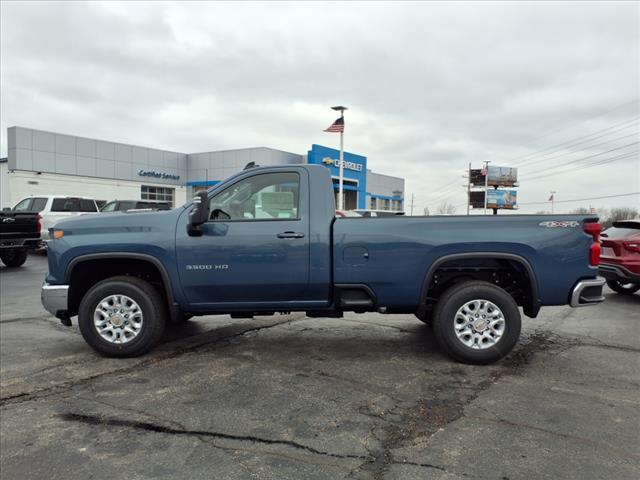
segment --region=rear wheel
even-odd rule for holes
[[[521,327],[521,317],[515,300],[504,290],[490,283],[482,281],[469,281],[455,285],[443,293],[436,306],[433,317],[433,327],[436,338],[441,346],[450,356],[464,363],[479,364],[487,364],[498,360],[510,352],[519,338]]]
[[[152,285],[138,278],[127,276],[120,276],[107,279],[93,286],[85,295],[80,304],[78,315],[78,324],[85,341],[97,351],[108,356],[121,357],[130,357],[142,355],[151,349],[159,342],[166,324],[166,307],[159,293]]]
[[[624,282],[616,280],[607,280],[607,285],[613,290],[620,294],[632,294],[639,290],[640,290],[640,284],[635,283],[631,282]]]
[[[0,258],[4,264],[8,267],[17,267],[22,266],[25,262],[27,258],[27,250],[10,249],[0,254]]]

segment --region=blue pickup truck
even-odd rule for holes
[[[592,215],[516,216],[336,218],[332,182],[329,171],[321,165],[248,168],[207,191],[198,192],[194,201],[172,211],[82,216],[63,220],[49,230],[49,270],[42,288],[42,301],[46,309],[68,326],[77,314],[80,331],[90,346],[105,355],[122,357],[144,354],[160,341],[166,322],[181,322],[195,315],[229,314],[238,318],[302,310],[310,317],[341,317],[344,312],[410,313],[429,325],[442,348],[456,360],[471,363],[492,363],[510,352],[519,338],[521,323],[519,306],[528,317],[535,317],[542,305],[586,306],[601,302],[604,279],[597,276],[600,250],[598,218]]]

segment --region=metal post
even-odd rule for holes
[[[556,193],[555,191],[551,191],[551,214],[554,214],[554,209],[555,193]]]
[[[344,205],[343,191],[344,159],[344,150],[343,139],[344,133],[343,130],[340,134],[340,147],[339,170],[339,190],[338,209],[343,211]],[[341,112],[342,119],[344,116],[343,112]]]
[[[487,211],[487,204],[488,176],[488,165],[491,161],[485,161],[485,177],[484,198],[484,215],[486,215]]]
[[[414,204],[414,195],[412,192],[411,199],[410,212],[410,216],[413,216]]]
[[[469,163],[468,168],[468,174],[467,193],[467,216],[469,216],[470,212],[470,187],[471,181],[470,183],[471,169],[471,163]]]

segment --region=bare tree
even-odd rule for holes
[[[456,208],[452,203],[445,201],[444,200],[436,209],[436,213],[439,214],[444,214],[451,215],[455,214],[456,210]]]
[[[582,214],[582,215],[591,213],[590,209],[584,207],[580,207],[575,209],[570,212],[572,214]]]
[[[607,228],[611,226],[614,222],[618,221],[631,219],[638,218],[639,214],[637,209],[630,207],[618,207],[616,208],[612,208],[606,218],[606,221],[602,222],[603,228]]]

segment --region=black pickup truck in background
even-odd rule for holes
[[[39,214],[35,212],[2,211],[0,214],[0,259],[7,267],[18,267],[24,264],[27,258],[28,250],[39,248],[41,243],[41,218]]]

